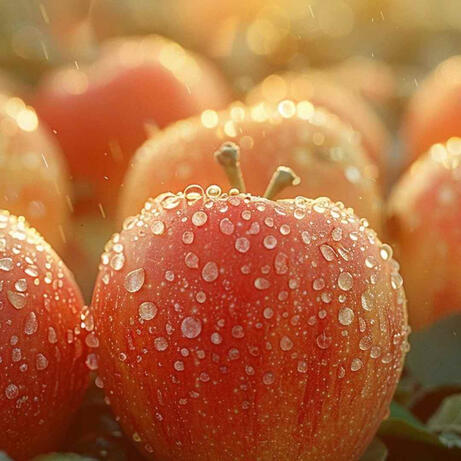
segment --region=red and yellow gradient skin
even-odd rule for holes
[[[408,297],[409,316],[412,329],[420,329],[429,326],[444,316],[461,311],[461,287],[459,281],[459,275],[461,260],[461,231],[459,223],[461,222],[461,138],[452,138],[445,144],[436,144],[409,168],[394,188],[389,200],[388,209],[388,225],[390,236],[395,244]]]
[[[0,211],[0,353],[2,372],[0,376],[0,448],[15,460],[26,461],[38,454],[58,449],[74,411],[79,406],[87,385],[89,371],[87,366],[88,348],[85,342],[87,332],[82,325],[84,309],[81,295],[72,275],[52,249],[34,229],[30,228],[23,218],[17,218],[5,211]]]
[[[148,459],[168,461],[194,461],[216,459],[223,461],[276,459],[281,461],[358,460],[385,416],[400,374],[407,345],[406,309],[401,277],[389,246],[381,244],[375,233],[341,204],[333,204],[329,199],[272,201],[248,195],[221,195],[218,186],[210,186],[205,195],[196,185],[179,195],[166,194],[148,202],[140,215],[126,219],[122,230],[106,246],[92,303],[96,331],[99,338],[99,371],[107,396],[125,431]]]
[[[217,70],[207,61],[185,50],[178,44],[157,36],[113,40],[103,45],[100,58],[90,66],[77,69],[71,68],[58,70],[43,81],[34,98],[34,103],[40,117],[54,130],[69,163],[71,172],[76,183],[76,213],[100,213],[100,206],[109,217],[116,204],[121,181],[133,153],[147,138],[151,132],[208,108],[221,108],[230,102],[230,90]]]

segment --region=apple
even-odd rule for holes
[[[98,347],[99,375],[107,397],[122,426],[147,459],[167,461],[230,460],[356,460],[366,448],[387,411],[400,375],[407,346],[407,320],[402,280],[390,246],[381,243],[375,232],[343,205],[325,198],[272,200],[283,179],[287,185],[298,180],[289,168],[281,168],[271,181],[264,198],[232,190],[225,195],[217,185],[208,187],[205,193],[198,185],[189,186],[181,194],[166,193],[147,201],[139,215],[125,219],[122,230],[109,241],[102,256],[92,304]],[[216,157],[225,166],[233,185],[245,189],[235,145],[223,144]]]
[[[443,317],[461,311],[461,287],[459,283],[459,269],[461,262],[461,232],[459,224],[461,217],[461,138],[451,138],[444,144],[436,144],[410,167],[394,187],[388,203],[388,225],[390,237],[394,242],[399,259],[408,297],[408,304],[410,324],[415,330],[427,327]]]
[[[363,97],[349,86],[340,83],[331,72],[310,70],[306,72],[296,73],[274,74],[269,76],[251,90],[248,94],[246,100],[250,104],[254,104],[264,100],[270,103],[278,102],[288,99],[299,101],[307,100],[317,106],[325,108],[336,115],[360,134],[363,146],[370,159],[378,168],[383,181],[387,173],[388,165],[387,157],[390,144],[390,137],[384,125],[372,108]]]
[[[35,94],[33,101],[39,115],[54,132],[68,160],[76,189],[75,210],[77,214],[88,213],[111,216],[117,201],[119,187],[126,168],[135,149],[154,131],[174,121],[190,116],[207,108],[220,108],[230,101],[229,88],[217,71],[208,61],[185,50],[178,44],[157,36],[115,39],[103,45],[99,59],[89,66],[62,68],[45,78]]]
[[[442,62],[419,85],[410,100],[408,104],[402,127],[402,135],[405,151],[404,163],[407,167],[417,158],[429,150],[433,144],[446,142],[450,137],[461,135],[461,56],[453,56]]]
[[[17,461],[29,460],[35,455],[58,448],[64,436],[73,412],[79,405],[87,386],[89,367],[94,369],[95,355],[89,352],[89,347],[95,347],[95,337],[88,332],[92,328],[91,323],[83,323],[87,317],[80,292],[72,275],[46,241],[21,217],[17,218],[6,211],[0,211],[0,447]]]
[[[59,147],[45,126],[40,122],[34,110],[17,97],[0,95],[0,208],[7,209],[14,214],[24,216],[32,226],[41,232],[59,254],[63,253],[68,238],[71,207],[70,198],[70,186],[66,164]]]

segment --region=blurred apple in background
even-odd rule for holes
[[[12,213],[26,218],[32,224],[62,256],[66,242],[69,238],[69,222],[71,209],[70,196],[70,185],[67,168],[63,155],[48,129],[40,123],[34,110],[28,106],[20,98],[0,94],[0,208],[8,210]]]
[[[387,159],[390,137],[385,127],[376,114],[359,93],[339,83],[337,79],[322,71],[311,71],[302,73],[273,74],[251,90],[247,96],[247,101],[251,104],[263,101],[274,103],[289,99],[297,102],[307,100],[317,106],[323,107],[333,113],[359,133],[365,150],[372,162],[377,166],[381,177],[386,176],[387,166]]]
[[[102,47],[100,57],[93,65],[80,68],[71,67],[58,70],[43,81],[35,94],[34,103],[39,115],[54,132],[68,160],[75,187],[75,213],[86,213],[112,216],[117,201],[118,191],[126,168],[135,149],[155,130],[177,120],[190,116],[207,108],[221,108],[230,101],[229,89],[217,70],[205,60],[186,51],[178,44],[157,36],[138,38],[120,39],[107,43]]]

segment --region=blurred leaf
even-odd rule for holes
[[[51,454],[41,455],[33,459],[32,461],[98,461],[94,458],[86,457],[71,453],[49,453]]]
[[[411,373],[422,385],[430,387],[437,386],[459,384],[461,383],[461,370],[459,354],[461,349],[461,315],[457,314],[443,319],[426,330],[415,332],[410,335],[411,349],[407,356],[406,366]]]
[[[411,411],[420,421],[425,422],[433,415],[447,397],[452,395],[461,393],[461,385],[455,386],[443,386],[426,388],[422,388],[418,391],[415,394],[409,405]]]
[[[0,452],[0,461],[12,461],[10,457],[4,452]]]
[[[428,426],[431,430],[439,432],[453,432],[461,434],[461,394],[456,394],[445,399],[440,407],[434,415],[430,419],[428,422]]]
[[[360,461],[384,461],[387,459],[388,451],[384,443],[378,438],[374,438],[370,445],[369,445],[367,449],[360,459]]]

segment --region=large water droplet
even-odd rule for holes
[[[217,264],[211,261],[206,263],[202,270],[202,278],[207,282],[211,282],[215,281],[218,277],[219,273]]]
[[[349,325],[353,322],[354,318],[354,313],[352,309],[346,307],[339,309],[338,317],[339,323],[345,326]]]
[[[182,322],[181,326],[181,330],[184,337],[191,339],[198,337],[200,334],[202,329],[202,325],[201,320],[193,317],[186,317]]]
[[[142,287],[144,283],[145,279],[145,272],[143,268],[139,268],[132,271],[127,274],[125,278],[125,284],[124,282],[125,287],[128,292],[133,293],[139,291]]]
[[[341,272],[338,278],[338,285],[340,289],[344,291],[348,291],[352,289],[353,283],[353,279],[352,275],[348,272]]]
[[[144,302],[140,304],[138,309],[139,313],[139,317],[143,320],[147,321],[151,320],[156,317],[157,312],[157,308],[155,304],[151,302]]]

